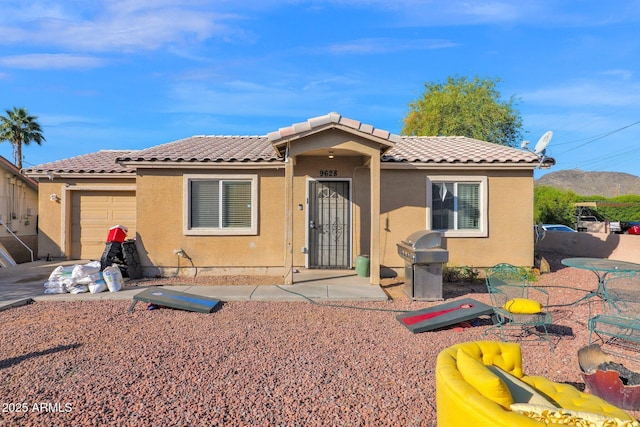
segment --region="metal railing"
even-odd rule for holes
[[[2,220],[0,220],[0,224],[20,243],[28,250],[30,254],[31,262],[35,261],[34,260],[34,257],[33,250],[26,245]]]

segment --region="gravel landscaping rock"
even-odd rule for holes
[[[2,399],[1,425],[39,426],[44,425],[92,425],[173,426],[177,425],[336,426],[435,426],[436,414],[434,368],[438,352],[458,342],[499,338],[484,334],[490,322],[485,318],[474,327],[412,334],[395,319],[399,311],[425,308],[438,302],[411,302],[407,297],[378,303],[349,303],[347,308],[304,302],[228,302],[209,315],[169,309],[148,310],[140,303],[132,314],[127,312],[129,301],[41,302],[0,312],[0,395]],[[521,337],[524,371],[530,375],[541,375],[585,389],[577,361],[577,350],[587,344],[588,304],[568,305],[596,286],[594,273],[556,266],[557,271],[540,277],[536,285],[548,287],[551,294],[554,352],[542,341]],[[445,287],[447,298],[469,297],[488,304],[488,296],[482,287],[470,286],[465,295],[462,284]],[[623,361],[628,368],[638,371],[638,366]]]

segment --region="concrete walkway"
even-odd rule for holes
[[[309,299],[316,301],[385,301],[389,298],[379,286],[369,285],[369,278],[357,276],[353,270],[334,271],[320,270],[304,270],[294,276],[294,285],[201,286],[162,286],[170,289],[210,297],[223,301],[305,301]],[[96,294],[87,293],[75,294],[44,294],[44,284],[53,270],[60,265],[85,264],[81,261],[72,261],[56,262],[37,261],[0,269],[0,310],[27,304],[34,301],[78,301],[101,300],[132,300],[135,294],[144,290],[146,286],[125,287],[119,292],[104,292]]]

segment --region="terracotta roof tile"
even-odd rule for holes
[[[393,143],[400,141],[400,136],[381,129],[378,129],[368,124],[364,124],[359,121],[342,116],[337,113],[333,112],[326,115],[311,118],[304,122],[297,123],[287,127],[281,128],[277,131],[272,132],[267,135],[268,139],[273,143],[290,136],[308,131],[321,129],[329,125],[338,125],[353,129],[368,134],[373,135],[379,138],[386,139]]]
[[[34,166],[24,170],[26,174],[61,173],[107,173],[112,174],[114,173],[131,174],[135,172],[134,168],[127,167],[116,163],[115,159],[121,156],[134,152],[129,150],[103,150],[96,152]]]
[[[537,164],[539,160],[538,156],[530,152],[466,137],[413,137],[404,136],[398,143],[383,156],[382,161],[389,162],[449,163],[453,164],[460,163],[491,163],[495,164],[506,163],[514,163]]]
[[[265,136],[195,136],[122,155],[118,160],[127,162],[131,161],[172,162],[257,162],[262,161],[269,162],[281,160]]]
[[[490,164],[501,165],[518,164],[535,166],[539,163],[539,157],[528,151],[513,148],[465,137],[430,137],[400,136],[351,119],[345,118],[336,113],[331,113],[280,129],[265,136],[194,136],[141,150],[121,151],[103,151],[35,166],[24,171],[28,174],[59,173],[133,173],[137,162],[231,163],[236,162],[284,162],[274,145],[285,137],[334,125],[344,126],[366,134],[389,140],[389,149],[382,157],[382,161],[388,163],[457,164]]]

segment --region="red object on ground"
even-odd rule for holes
[[[127,227],[121,226],[120,224],[109,229],[108,237],[107,238],[107,242],[114,242],[123,243],[126,238],[128,230]]]
[[[628,234],[636,235],[640,235],[640,225],[632,225],[627,231]]]
[[[457,324],[451,329],[454,331],[459,332],[465,329],[473,327],[471,323],[465,321]]]
[[[613,370],[596,370],[595,373],[589,374],[581,372],[585,382],[593,394],[618,407],[629,410],[640,410],[640,385],[624,385],[618,372]]]
[[[459,306],[448,309],[443,310],[404,318],[400,319],[400,321],[407,325],[412,325],[423,321],[429,319],[457,310],[462,309],[472,308],[474,306],[471,304],[462,304]]]

